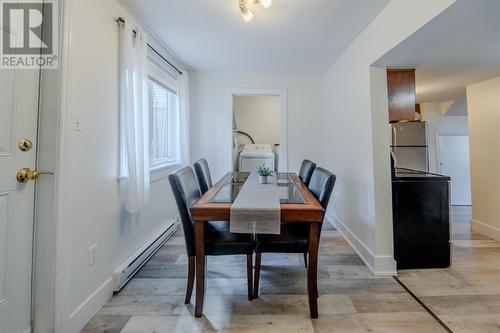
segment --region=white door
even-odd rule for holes
[[[470,165],[469,142],[469,136],[464,136],[444,135],[438,137],[439,161],[439,173],[451,177],[451,205],[471,205],[471,192]]]
[[[34,182],[19,183],[16,177],[17,172],[23,168],[35,169],[38,98],[38,83],[39,71],[28,69],[15,70],[11,69],[0,69],[0,333],[17,333],[30,331],[31,305],[32,248],[33,230],[34,198]],[[32,141],[32,148],[27,151],[22,151],[19,145],[24,138]]]

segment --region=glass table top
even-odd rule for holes
[[[289,183],[294,184],[293,180],[292,179],[292,175],[294,174],[288,173],[277,173],[277,180],[278,184],[283,183]]]
[[[249,173],[233,173],[233,175],[219,190],[209,201],[209,203],[233,203],[240,191],[249,175]],[[285,204],[304,204],[306,203],[298,188],[291,178],[291,174],[285,173],[277,173],[279,193],[280,203]]]
[[[232,176],[229,181],[231,183],[239,183],[243,184],[246,181],[250,174],[249,172],[233,172]]]

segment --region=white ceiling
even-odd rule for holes
[[[465,86],[494,77],[500,76],[500,0],[459,0],[434,19],[377,61],[376,65],[395,67],[416,68],[417,101],[421,103],[453,100],[462,103],[465,97]]]
[[[123,6],[150,28],[191,69],[201,71],[225,71],[312,74],[323,74],[345,49],[369,24],[390,0],[275,0],[269,9],[261,8],[258,4],[249,6],[255,15],[252,21],[245,23],[238,10],[238,0],[120,0]]]

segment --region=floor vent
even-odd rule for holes
[[[179,221],[177,216],[169,221],[168,226],[153,237],[151,241],[144,245],[131,256],[113,273],[114,287],[114,291],[115,293],[121,290],[127,283],[139,270],[160,248],[175,232],[179,226]]]

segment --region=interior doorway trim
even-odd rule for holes
[[[226,102],[224,122],[225,134],[224,133],[225,141],[225,156],[227,156],[227,161],[226,170],[232,170],[232,150],[233,140],[232,136],[233,124],[233,109],[234,97],[245,96],[276,96],[280,98],[280,127],[279,131],[280,147],[279,172],[284,172],[288,171],[288,137],[287,130],[288,126],[287,115],[288,111],[287,102],[287,89],[259,89],[237,88],[228,88],[226,91]]]

